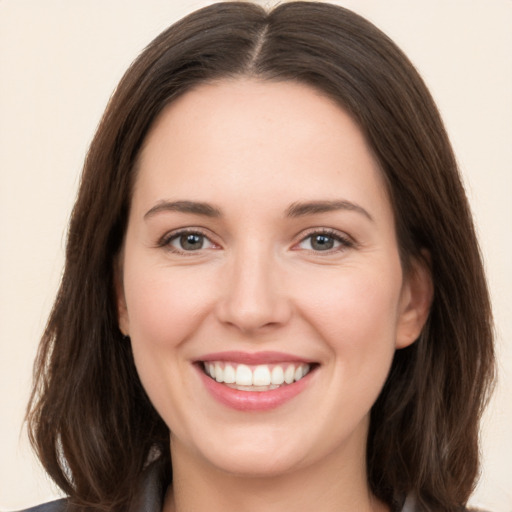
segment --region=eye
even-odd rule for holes
[[[338,233],[329,231],[317,231],[311,233],[300,241],[297,246],[298,248],[316,252],[335,252],[353,246],[353,243],[347,238]]]
[[[215,248],[216,246],[206,235],[198,231],[181,231],[179,232],[171,233],[162,240],[160,245],[167,247],[172,251],[177,253],[192,252],[206,249]]]

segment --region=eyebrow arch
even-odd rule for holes
[[[219,209],[208,203],[182,200],[178,201],[164,201],[159,202],[144,214],[144,220],[160,212],[172,211],[184,213],[188,213],[210,217],[220,217],[221,213]]]
[[[286,216],[291,217],[299,217],[316,214],[329,212],[339,210],[345,210],[357,212],[363,215],[373,222],[374,220],[368,211],[362,207],[356,204],[346,200],[320,200],[322,201],[300,202],[295,202],[289,206],[286,212]]]

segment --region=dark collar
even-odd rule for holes
[[[163,501],[166,490],[165,481],[165,475],[162,474],[163,470],[161,461],[157,459],[149,464],[144,471],[140,486],[135,498],[126,512],[161,512],[163,507]]]

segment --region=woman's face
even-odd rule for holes
[[[283,473],[329,460],[363,463],[369,413],[386,379],[395,349],[412,343],[422,327],[428,307],[429,287],[426,272],[417,271],[414,278],[405,279],[401,269],[392,209],[380,171],[358,127],[339,106],[307,86],[291,82],[275,83],[243,79],[199,86],[168,106],[151,130],[141,154],[119,273],[118,302],[120,329],[131,337],[137,371],[150,399],[171,430],[172,455],[238,474],[259,475]]]

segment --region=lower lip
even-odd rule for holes
[[[199,365],[197,367],[203,382],[207,389],[216,400],[222,404],[233,409],[244,411],[264,411],[274,409],[282,405],[291,400],[305,389],[310,380],[311,372],[301,379],[291,384],[284,385],[276,389],[265,391],[246,391],[234,389],[218,382],[205,374]]]

